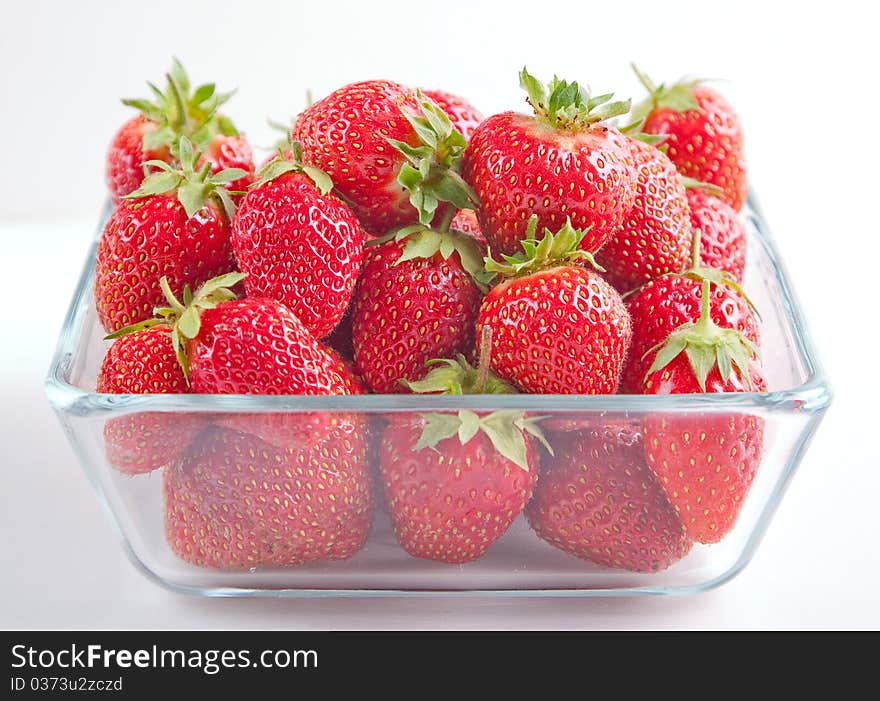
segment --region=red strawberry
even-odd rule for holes
[[[692,227],[701,231],[700,265],[726,271],[738,282],[742,282],[745,268],[747,241],[746,229],[737,212],[726,202],[698,187],[687,189],[687,196],[690,209],[690,218]]]
[[[152,159],[172,163],[172,151],[181,136],[186,136],[201,149],[208,149],[207,158],[218,166],[215,172],[228,168],[241,168],[252,173],[253,165],[250,148],[228,117],[219,114],[216,110],[230,98],[232,93],[219,94],[212,83],[192,89],[188,75],[181,64],[175,58],[171,71],[166,75],[168,84],[164,93],[150,83],[156,102],[143,99],[126,99],[122,103],[140,110],[141,114],[125,123],[113,139],[107,155],[106,178],[112,201],[116,203],[139,187],[144,177],[144,164]],[[225,137],[233,137],[235,157],[223,156]],[[215,139],[220,141],[219,145],[211,145]],[[155,173],[155,167],[146,167]]]
[[[565,434],[554,438],[556,457],[546,456],[541,460],[541,474],[532,500],[525,511],[532,527],[539,536],[556,547],[575,556],[606,566],[641,572],[651,572],[665,569],[686,555],[692,545],[679,519],[662,489],[646,465],[640,432],[633,426],[609,421],[603,426],[581,432]]]
[[[402,231],[395,237],[369,249],[355,295],[352,317],[352,334],[355,363],[368,388],[377,393],[405,392],[401,379],[418,380],[426,373],[426,361],[435,358],[451,357],[470,350],[474,339],[474,326],[482,294],[473,276],[480,267],[479,251],[472,237],[455,231],[442,232],[417,226]]]
[[[596,251],[612,232],[622,225],[635,197],[635,173],[628,139],[603,121],[628,110],[629,102],[609,102],[611,94],[593,98],[583,86],[555,79],[547,89],[523,69],[520,77],[536,116],[507,112],[489,117],[473,132],[463,160],[463,175],[479,197],[478,216],[483,233],[493,249],[509,256],[518,252],[532,214],[538,215],[538,227],[557,231],[569,218],[574,227],[587,232],[581,244],[584,250]]]
[[[165,469],[163,482],[165,501],[165,528],[167,543],[180,558],[195,565],[226,570],[243,570],[261,566],[282,567],[315,561],[344,559],[356,553],[364,545],[372,523],[373,499],[370,474],[366,462],[366,421],[354,414],[348,417],[318,444],[299,451],[283,451],[247,434],[216,428],[207,429],[179,463]]]
[[[644,104],[636,108],[636,114],[646,119],[642,128],[645,133],[665,136],[666,153],[682,175],[717,186],[723,191],[722,198],[738,212],[747,198],[747,181],[742,128],[738,116],[726,99],[717,92],[694,81],[684,81],[668,86],[664,84],[657,86],[633,65],[639,78],[650,94]]]
[[[177,360],[170,337],[171,326],[163,325],[143,326],[115,339],[105,355],[97,379],[97,391],[101,393],[120,394],[177,394],[189,392],[186,380]],[[116,469],[129,474],[147,473],[173,461],[186,449],[203,423],[198,415],[160,412],[141,412],[109,419],[104,426],[105,449],[108,461]]]
[[[580,260],[592,258],[580,248],[584,233],[573,229],[568,221],[555,236],[547,229],[541,242],[534,240],[536,220],[533,216],[523,246],[525,253],[517,257],[506,256],[503,264],[487,258],[486,270],[508,277],[490,291],[482,303],[477,325],[491,327],[493,342],[492,370],[525,392],[544,394],[598,394],[615,393],[632,332],[630,319],[620,295],[595,270],[576,264]]]
[[[339,357],[311,336],[300,320],[282,303],[266,298],[235,299],[230,287],[243,278],[243,274],[233,273],[210,280],[192,295],[185,291],[186,305],[178,300],[162,282],[170,305],[156,311],[173,323],[172,340],[193,392],[217,394],[304,395],[344,395],[363,391],[358,381]],[[229,428],[248,432],[276,446],[284,448],[315,444],[325,437],[337,420],[334,413],[293,411],[280,413],[235,413],[218,416],[214,421]]]
[[[326,172],[333,181],[337,191],[350,205],[368,231],[382,235],[393,228],[419,222],[429,226],[441,200],[454,202],[458,208],[469,206],[471,192],[455,171],[466,141],[438,106],[412,89],[390,81],[374,80],[347,85],[311,105],[299,115],[292,132],[293,140],[302,144],[304,161]]]
[[[466,100],[460,96],[440,90],[422,90],[423,94],[435,102],[447,115],[455,128],[468,140],[474,130],[484,119],[483,115]]]
[[[105,330],[112,332],[154,316],[152,311],[165,301],[159,282],[162,277],[168,277],[170,287],[180,290],[188,286],[192,288],[234,267],[229,235],[232,202],[222,184],[242,176],[242,170],[231,169],[209,177],[205,166],[197,174],[192,169],[196,156],[188,140],[184,136],[180,142],[181,170],[177,171],[161,161],[150,161],[161,170],[145,179],[141,187],[121,202],[106,224],[98,245],[95,278],[95,297],[98,316]]]
[[[240,203],[232,223],[232,246],[239,269],[247,275],[243,283],[249,296],[274,298],[285,304],[317,339],[327,336],[339,322],[348,307],[362,262],[364,234],[356,218],[344,203],[330,193],[332,184],[326,174],[302,164],[295,155],[289,159],[278,157],[261,172],[259,181]]]
[[[482,417],[468,410],[457,413],[396,416],[382,434],[380,466],[389,511],[398,542],[410,555],[450,563],[461,563],[478,559],[509,528],[530,498],[537,479],[538,458],[534,440],[540,435],[534,420],[524,419],[521,413],[499,411]]]
[[[249,433],[274,446],[284,449],[300,450],[316,444],[323,439],[342,422],[350,420],[349,416],[336,412],[261,412],[249,413],[238,411],[225,414],[217,414],[211,415],[215,424],[238,431]],[[334,393],[349,395],[365,394],[366,390],[350,363],[341,358],[332,348],[321,346],[329,358],[330,365],[339,377],[339,383],[334,389]]]
[[[612,233],[596,256],[598,263],[606,270],[605,276],[622,294],[664,273],[681,271],[688,267],[691,256],[691,232],[686,191],[677,170],[667,156],[654,146],[632,138],[630,142],[637,172],[635,202],[621,227]]]
[[[253,154],[250,144],[243,135],[227,136],[221,134],[215,137],[206,147],[197,167],[201,167],[206,161],[211,163],[211,172],[215,174],[227,169],[240,169],[246,172],[244,176],[229,183],[226,187],[232,191],[245,191],[255,180],[255,168]]]
[[[151,160],[160,160],[171,163],[173,159],[168,144],[159,144],[153,148],[148,148],[145,144],[152,141],[146,137],[160,129],[157,123],[149,120],[143,113],[128,120],[115,135],[108,151],[106,167],[106,180],[112,201],[116,204],[125,196],[139,187],[144,178],[144,163]],[[157,168],[150,168],[150,172],[156,172]]]
[[[763,419],[747,413],[693,412],[685,413],[651,414],[645,418],[645,450],[648,463],[662,485],[691,538],[703,543],[719,542],[733,527],[760,462],[763,442]],[[756,362],[756,346],[738,331],[716,325],[710,315],[710,280],[703,280],[700,317],[684,324],[670,334],[658,348],[644,385],[645,394],[670,394],[714,392],[766,391],[766,386]]]
[[[759,328],[757,319],[747,299],[733,280],[724,277],[720,271],[696,266],[681,275],[671,274],[659,277],[646,284],[627,299],[626,305],[632,319],[634,334],[621,381],[620,392],[641,394],[647,372],[654,359],[654,349],[682,324],[697,319],[700,312],[703,279],[709,279],[716,283],[711,295],[711,308],[712,320],[721,327],[739,331],[754,344],[759,343]],[[699,259],[701,246],[699,240],[695,238],[694,252]]]
[[[307,330],[299,319],[283,304],[268,298],[229,299],[228,287],[240,278],[240,274],[230,274],[210,281],[196,293],[191,304],[185,307],[174,299],[171,307],[179,316],[174,329],[185,352],[188,375],[193,392],[222,394],[319,395],[349,394],[350,380],[341,376],[338,357],[329,353]]]

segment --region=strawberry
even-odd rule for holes
[[[544,394],[598,394],[615,393],[632,332],[630,317],[618,292],[594,270],[577,264],[583,260],[592,261],[592,256],[581,248],[584,233],[573,228],[568,220],[556,235],[546,229],[541,242],[534,240],[538,217],[532,216],[521,256],[504,256],[504,263],[487,257],[486,270],[506,277],[487,294],[480,309],[477,325],[491,327],[493,336],[492,370],[524,392]]]
[[[472,134],[462,164],[464,176],[479,198],[478,216],[483,233],[493,249],[509,256],[518,252],[532,214],[538,215],[538,226],[556,231],[569,219],[574,227],[587,232],[581,243],[584,250],[595,251],[622,224],[635,199],[635,174],[629,140],[603,121],[629,110],[629,102],[611,102],[611,95],[593,97],[584,86],[554,79],[548,89],[523,69],[519,79],[529,95],[528,100],[535,112],[535,116],[506,112],[489,117]]]
[[[206,152],[206,158],[217,166],[215,172],[228,168],[241,168],[253,174],[253,164],[250,148],[229,118],[218,113],[218,109],[231,97],[232,93],[217,93],[214,84],[206,84],[193,89],[184,67],[175,58],[172,68],[166,76],[167,86],[164,93],[151,83],[149,85],[154,94],[155,102],[143,99],[125,99],[122,104],[139,109],[141,114],[127,121],[115,135],[107,154],[106,177],[111,198],[115,204],[140,186],[145,174],[144,168],[147,161],[158,160],[172,163],[174,150],[180,137],[185,136]],[[147,170],[155,172],[155,167],[147,166]],[[231,156],[230,143],[236,156]]]
[[[676,168],[664,153],[652,145],[632,138],[630,142],[637,174],[635,203],[620,228],[613,232],[596,255],[597,262],[606,270],[605,277],[623,294],[649,280],[667,272],[678,272],[687,268],[691,257],[691,235],[687,195]]]
[[[237,300],[230,288],[245,276],[240,273],[232,273],[209,280],[193,294],[185,289],[183,303],[174,296],[163,278],[162,284],[169,306],[157,309],[158,314],[172,324],[171,338],[179,360],[193,392],[213,394],[313,395],[346,395],[363,391],[360,383],[340,357],[313,337],[298,318],[283,304],[273,299],[251,297]],[[327,435],[338,419],[333,413],[291,411],[279,413],[237,413],[221,415],[214,420],[223,426],[250,433],[278,447],[285,448],[314,444]]]
[[[563,551],[604,566],[640,572],[652,572],[665,569],[686,555],[692,546],[679,519],[662,489],[646,464],[640,431],[630,422],[615,423],[607,416],[599,427],[554,437],[556,457],[542,457],[540,478],[526,513],[531,526],[540,537]]]
[[[376,393],[398,393],[406,390],[401,380],[419,380],[426,372],[426,361],[469,351],[474,341],[474,325],[482,296],[480,285],[475,278],[481,268],[479,248],[471,236],[453,230],[441,231],[415,225],[371,244],[356,291],[352,313],[352,335],[355,364],[368,387]]]
[[[390,81],[374,80],[347,85],[309,106],[299,116],[292,131],[292,140],[301,143],[305,162],[322,169],[332,179],[338,194],[348,202],[367,230],[381,235],[394,228],[419,222],[427,226],[433,220],[440,201],[452,201],[459,208],[471,206],[472,194],[457,172],[458,162],[466,144],[464,137],[455,129],[447,115],[433,102],[412,89]]]
[[[449,118],[455,128],[467,139],[484,119],[482,114],[466,100],[462,97],[442,90],[422,90],[423,94],[435,102]]]
[[[114,136],[108,151],[106,167],[106,181],[113,203],[118,204],[122,198],[139,187],[145,176],[143,164],[148,161],[159,160],[171,163],[173,159],[168,144],[157,143],[153,148],[147,145],[156,140],[150,137],[159,129],[159,125],[141,114],[127,120]],[[155,168],[147,168],[151,172],[156,172]]]
[[[668,86],[664,84],[657,86],[633,65],[638,77],[649,93],[649,97],[635,109],[635,116],[644,119],[642,130],[648,134],[663,135],[666,153],[682,175],[719,187],[722,191],[722,198],[738,212],[742,208],[747,196],[747,181],[742,127],[735,111],[722,95],[694,80],[684,81]]]
[[[526,418],[522,412],[506,411],[479,414],[466,410],[455,413],[439,413],[394,415],[381,437],[380,470],[389,512],[398,542],[410,555],[450,563],[462,563],[478,559],[500,538],[522,511],[531,496],[537,479],[538,455],[535,442],[540,442],[550,449],[538,425],[539,418]],[[435,360],[431,371],[423,380],[408,384],[413,391],[439,394],[499,394],[515,392],[514,388],[489,371],[490,331],[483,332],[479,368],[473,368],[462,356],[457,360]]]
[[[193,170],[197,155],[187,137],[181,137],[179,145],[180,171],[161,161],[149,161],[148,165],[158,167],[159,171],[147,177],[139,189],[126,196],[107,221],[98,244],[95,277],[95,298],[99,320],[106,331],[113,332],[151,317],[154,309],[165,301],[159,282],[164,275],[172,288],[194,287],[234,267],[229,235],[231,214],[234,208],[224,184],[245,174],[238,168],[208,176],[209,165],[205,165],[197,173]]]
[[[304,449],[286,451],[265,443],[251,435],[214,427],[207,429],[179,462],[166,468],[163,474],[166,539],[173,553],[194,565],[225,570],[246,570],[261,566],[284,567],[315,561],[346,559],[360,550],[369,534],[373,513],[371,478],[366,462],[366,421],[356,415],[349,415],[317,444]]]
[[[746,229],[737,212],[727,203],[702,188],[695,187],[687,189],[687,195],[692,227],[701,231],[700,265],[726,271],[736,282],[742,282],[745,269],[747,241]]]
[[[647,372],[654,359],[654,349],[682,324],[697,319],[700,312],[703,279],[708,279],[716,283],[711,293],[711,318],[718,326],[739,331],[752,343],[759,344],[758,320],[749,303],[736,282],[720,271],[695,264],[701,257],[701,237],[697,231],[692,248],[693,267],[681,274],[669,274],[654,279],[627,298],[626,305],[632,318],[634,333],[621,381],[620,392],[637,394],[642,393]]]
[[[232,247],[239,269],[247,275],[244,284],[248,296],[273,298],[285,304],[317,339],[327,336],[339,322],[348,307],[362,263],[364,234],[356,218],[345,204],[331,193],[332,184],[325,173],[301,164],[298,145],[294,145],[294,152],[289,159],[280,155],[260,173],[260,179],[240,203],[232,223]]]
[[[481,417],[469,410],[458,413],[396,416],[382,434],[380,466],[389,511],[396,536],[402,546],[410,555],[450,563],[462,563],[478,559],[505,532],[520,513],[531,496],[537,477],[537,452],[531,440],[523,437],[504,411]],[[503,455],[489,436],[497,436],[496,440],[522,440],[525,459],[518,463]],[[513,428],[500,430],[496,426],[507,423]]]
[[[170,325],[141,325],[141,327],[127,329],[125,334],[118,334],[104,357],[97,379],[97,392],[113,394],[181,394],[189,391],[185,377],[177,361],[170,337]],[[188,446],[203,423],[198,415],[160,412],[140,412],[109,419],[104,426],[105,449],[108,462],[122,472],[134,475],[150,472],[175,460]]]
[[[243,273],[230,273],[208,281],[193,294],[185,290],[183,303],[171,292],[166,279],[160,281],[169,306],[157,309],[157,314],[172,323],[171,337],[177,356],[193,392],[214,394],[319,395],[349,394],[351,379],[341,377],[341,359],[319,343],[308,331],[300,320],[284,304],[269,298],[250,297],[237,300],[230,288],[245,277]]]
[[[649,414],[645,419],[645,452],[648,463],[662,485],[691,538],[702,543],[717,543],[733,528],[761,459],[764,421],[757,416],[739,413],[689,412]],[[699,318],[678,327],[657,348],[644,385],[644,394],[670,394],[714,392],[766,391],[766,385],[757,364],[757,347],[736,329],[719,327],[711,318],[710,280],[701,281],[701,308]]]

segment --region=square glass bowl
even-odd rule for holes
[[[175,591],[214,596],[260,596],[426,594],[588,595],[681,594],[709,589],[732,578],[749,562],[831,400],[831,390],[818,360],[801,311],[762,216],[752,198],[743,215],[750,235],[745,287],[761,313],[762,354],[768,391],[755,393],[656,396],[606,395],[408,396],[377,395],[334,397],[215,395],[108,395],[94,392],[98,370],[107,346],[93,307],[94,244],[91,249],[67,315],[46,382],[47,393],[83,467],[133,563],[149,577]],[[553,458],[540,447],[540,480],[554,478],[563,468],[592,481],[591,492],[598,500],[566,500],[564,484],[545,506],[560,513],[584,512],[580,522],[598,530],[594,540],[594,562],[569,554],[538,537],[522,513],[480,559],[458,565],[412,557],[398,545],[387,509],[377,463],[384,444],[410,460],[438,459],[432,450],[414,451],[405,435],[388,427],[426,413],[492,412],[505,410],[539,416],[556,451]],[[700,431],[722,422],[738,422],[760,431],[760,463],[732,529],[717,543],[680,547],[671,566],[648,545],[660,534],[676,540],[657,510],[622,507],[614,492],[621,469],[592,448],[597,439],[639,462],[648,425],[660,419]],[[287,469],[297,461],[340,480],[331,504],[320,488]],[[171,437],[177,438],[169,466],[149,472],[139,460]],[[340,558],[290,564],[314,551],[310,540],[325,537],[329,527],[335,544],[322,553]],[[483,511],[478,498],[465,515],[492,532],[498,514]],[[646,573],[615,567],[622,551],[637,551]],[[312,507],[332,511],[332,522],[320,522]],[[605,521],[609,508],[624,510],[613,526]],[[424,490],[445,489],[437,483],[421,485]],[[249,486],[261,486],[262,501]],[[280,433],[288,444],[275,443]]]

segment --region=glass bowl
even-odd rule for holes
[[[388,595],[617,595],[693,593],[720,585],[741,571],[753,555],[831,399],[831,389],[818,360],[801,310],[753,196],[743,214],[750,235],[745,287],[761,313],[762,352],[768,391],[755,393],[655,396],[609,395],[404,396],[384,395],[332,397],[217,395],[109,395],[94,392],[98,369],[107,346],[93,307],[93,273],[96,245],[92,246],[68,311],[46,381],[47,394],[81,463],[133,563],[149,577],[175,591],[215,596]],[[598,509],[587,522],[597,529],[590,560],[567,553],[538,536],[523,513],[515,517],[507,530],[504,515],[465,511],[465,518],[483,519],[495,541],[481,557],[465,563],[440,562],[407,554],[396,539],[378,466],[381,453],[392,449],[412,461],[439,459],[447,443],[417,451],[396,426],[420,420],[427,413],[490,412],[516,410],[540,419],[556,454],[553,458],[540,447],[540,483],[564,469],[578,471],[584,458],[591,463],[585,474],[606,502],[565,501],[565,479],[555,498],[545,490],[544,509]],[[674,545],[673,564],[652,549],[657,533],[669,528],[654,511],[636,505],[612,523],[603,523],[603,509],[614,503],[619,471],[588,443],[615,444],[618,453],[633,454],[658,420],[684,422],[694,430],[736,420],[762,430],[759,465],[732,528],[715,544]],[[324,501],[319,486],[285,478],[285,461],[304,459],[319,470],[348,470],[348,484],[336,483],[337,504]],[[315,521],[307,534],[299,518],[318,502],[332,508],[335,544],[307,562],[292,564],[316,555],[306,542],[324,527]],[[172,435],[168,466],[150,471],[139,460]],[[253,498],[247,479],[268,488],[268,502]],[[117,437],[145,450],[120,453]],[[289,444],[282,446],[272,439],[280,425]],[[641,562],[640,572],[618,566]],[[445,489],[445,484],[422,484],[425,489]]]

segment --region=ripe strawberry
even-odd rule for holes
[[[99,320],[106,331],[111,332],[152,317],[154,308],[163,303],[165,298],[158,282],[164,275],[174,289],[197,286],[209,279],[234,267],[229,235],[232,204],[224,184],[243,175],[242,170],[232,169],[208,177],[206,165],[197,173],[193,171],[196,156],[189,141],[183,136],[178,147],[182,170],[175,170],[161,161],[147,162],[161,169],[145,179],[141,188],[130,194],[120,203],[106,224],[98,245],[95,278],[95,298]]]
[[[542,456],[540,479],[525,514],[539,537],[565,552],[605,566],[640,572],[651,572],[665,569],[685,556],[692,545],[680,521],[665,494],[646,465],[640,432],[634,425],[609,421],[591,429],[554,437],[556,457]]]
[[[299,116],[292,131],[293,140],[302,144],[304,161],[325,171],[333,181],[337,191],[350,205],[368,231],[381,235],[393,228],[420,222],[426,226],[430,224],[441,201],[450,201],[460,208],[470,206],[472,194],[457,172],[458,162],[466,144],[464,137],[456,130],[442,109],[416,91],[394,82],[375,80],[347,85],[306,108]]]
[[[343,395],[363,392],[361,385],[337,354],[318,342],[291,311],[281,303],[269,298],[236,299],[230,288],[244,277],[242,273],[232,273],[210,280],[192,295],[187,288],[184,292],[185,305],[171,293],[166,280],[161,281],[169,306],[157,309],[157,313],[172,323],[172,341],[193,392],[213,394],[312,395]],[[285,448],[315,444],[326,436],[337,420],[336,414],[323,412],[236,413],[216,416],[215,423],[252,434],[278,447]]]
[[[697,319],[700,312],[703,279],[709,279],[716,284],[711,293],[711,318],[718,326],[739,331],[752,343],[759,344],[759,328],[756,316],[736,282],[716,270],[695,265],[683,274],[669,274],[654,279],[638,290],[626,300],[626,305],[632,319],[634,334],[622,376],[620,392],[637,394],[642,393],[647,372],[654,359],[654,349],[682,324]],[[699,261],[701,248],[699,237],[695,237],[692,255]]]
[[[484,119],[483,115],[465,99],[460,96],[440,90],[422,90],[423,94],[435,102],[449,118],[453,125],[465,138],[469,139],[474,130]]]
[[[137,329],[131,329],[124,335],[117,336],[104,357],[97,379],[97,392],[115,394],[177,394],[189,392],[186,380],[176,358],[170,337],[170,325],[142,325]],[[160,412],[141,412],[109,419],[104,426],[105,451],[109,464],[122,472],[133,475],[147,473],[172,462],[185,450],[203,424],[198,415]]]
[[[248,296],[273,298],[285,304],[317,339],[327,336],[339,322],[348,307],[362,263],[364,234],[356,218],[344,203],[331,193],[332,184],[326,174],[301,163],[297,145],[291,158],[278,157],[261,172],[259,181],[240,203],[232,223],[232,247],[239,269],[247,275],[244,282]]]
[[[493,336],[492,370],[525,392],[544,394],[598,394],[615,393],[632,332],[630,317],[620,296],[595,270],[576,264],[581,260],[592,260],[591,256],[580,248],[585,233],[575,230],[568,221],[555,235],[546,229],[540,242],[534,240],[537,218],[532,216],[521,256],[504,256],[504,264],[487,258],[486,270],[507,277],[490,291],[482,302],[477,325],[491,327]]]
[[[645,418],[645,451],[648,463],[662,485],[691,538],[703,543],[719,542],[733,527],[760,462],[763,442],[763,418],[742,413],[690,412],[650,415]],[[738,331],[716,325],[710,315],[710,280],[703,280],[700,317],[695,321],[686,323],[671,333],[658,348],[645,382],[644,394],[670,394],[714,392],[766,391],[766,386],[757,363],[756,346]]]
[[[650,94],[646,101],[635,109],[636,116],[644,118],[643,131],[648,134],[664,135],[667,154],[682,175],[717,186],[723,190],[722,198],[738,212],[747,198],[747,181],[742,127],[735,111],[722,95],[696,81],[684,81],[668,86],[664,84],[657,86],[633,65],[638,77]]]
[[[180,137],[186,136],[201,149],[205,149],[207,158],[217,165],[215,172],[228,168],[240,168],[253,173],[253,163],[250,148],[229,119],[216,111],[231,97],[232,93],[217,94],[214,84],[201,85],[193,90],[188,76],[182,65],[175,58],[172,68],[166,76],[167,86],[164,93],[151,83],[149,85],[154,94],[155,102],[143,99],[125,99],[122,104],[141,110],[141,114],[126,122],[115,136],[107,153],[106,178],[112,201],[116,204],[124,197],[138,188],[145,175],[144,165],[152,159],[172,163],[174,150]],[[223,137],[233,137],[235,157],[222,153],[229,148],[223,145],[227,140]],[[157,168],[148,166],[146,170],[155,172]],[[218,145],[211,144],[216,138]]]
[[[435,358],[451,357],[470,350],[474,339],[474,325],[482,296],[481,289],[473,276],[481,266],[478,246],[470,235],[454,231],[439,231],[415,225],[369,249],[356,290],[352,315],[352,335],[356,368],[369,388],[376,393],[398,393],[406,390],[401,380],[419,380],[426,372],[426,361]]]
[[[172,323],[171,338],[193,392],[215,394],[314,395],[348,394],[352,379],[341,377],[341,358],[330,352],[311,335],[300,320],[283,304],[273,299],[254,297],[236,299],[230,288],[245,277],[243,273],[232,273],[209,280],[192,295],[185,289],[183,303],[172,294],[164,278],[161,285],[170,306],[157,309],[157,313]]]
[[[250,435],[211,426],[179,462],[168,467],[163,474],[166,540],[174,553],[193,565],[228,570],[245,570],[260,566],[283,567],[315,561],[344,559],[356,553],[364,545],[372,523],[373,499],[370,474],[366,462],[366,420],[356,415],[346,415],[346,419],[319,443],[306,449],[286,451],[265,443]]]
[[[108,151],[106,167],[106,181],[113,203],[118,204],[122,198],[139,187],[145,176],[144,163],[153,160],[159,160],[171,163],[173,159],[169,145],[160,143],[153,147],[146,146],[156,140],[149,137],[159,129],[159,124],[150,120],[144,115],[140,114],[128,120],[114,136]],[[156,172],[157,168],[147,168],[151,172]]]
[[[687,197],[685,188],[675,167],[665,154],[654,146],[632,138],[630,142],[637,174],[635,203],[620,228],[613,232],[596,255],[597,262],[606,269],[605,278],[623,294],[664,273],[681,271],[688,267],[691,256],[691,235]]]
[[[212,414],[213,421],[216,425],[251,434],[278,448],[298,450],[316,444],[342,423],[351,419],[347,415],[336,412],[263,412],[249,413],[238,411],[224,414]],[[340,357],[332,348],[321,346],[329,357],[330,366],[338,375],[339,383],[333,392],[346,395],[365,394],[366,390],[349,362]]]
[[[721,199],[698,187],[687,189],[687,197],[690,210],[690,218],[692,227],[701,231],[700,265],[728,272],[736,282],[742,282],[745,270],[747,239],[745,226],[734,209]]]
[[[489,117],[473,132],[463,160],[463,174],[478,196],[480,205],[477,211],[482,231],[493,249],[508,255],[516,254],[527,233],[528,219],[535,213],[538,217],[538,227],[557,231],[569,218],[574,227],[587,232],[581,243],[583,250],[596,251],[621,224],[635,201],[635,173],[628,139],[603,121],[629,110],[629,102],[610,102],[611,95],[592,97],[584,86],[554,79],[548,90],[523,68],[520,78],[536,116],[507,112]]]
[[[511,412],[498,412],[481,417],[469,410],[456,414],[413,414],[393,418],[382,434],[380,466],[389,511],[397,540],[410,555],[450,563],[462,563],[478,559],[501,537],[521,512],[531,496],[537,479],[538,455],[531,436],[523,434],[524,419],[511,417]],[[502,442],[519,443],[520,457],[515,461],[506,456],[499,447]]]

